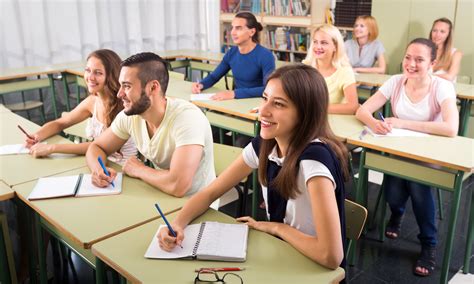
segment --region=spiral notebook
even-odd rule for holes
[[[184,233],[185,237],[182,244],[183,248],[176,246],[173,251],[169,252],[162,250],[159,246],[157,238],[157,234],[162,227],[166,227],[166,225],[160,226],[154,236],[145,254],[145,258],[169,259],[190,258],[195,259],[208,260],[227,261],[242,262],[246,260],[247,243],[248,233],[248,226],[245,224],[230,224],[215,222],[202,222],[204,223],[190,225],[185,228]]]
[[[28,200],[35,200],[65,197],[76,197],[89,196],[108,195],[119,194],[122,190],[122,173],[118,173],[114,181],[114,188],[111,184],[105,188],[95,187],[92,183],[90,174],[82,174],[70,176],[52,177],[40,178],[37,182],[33,190],[28,197]]]

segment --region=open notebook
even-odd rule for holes
[[[114,183],[115,187],[110,184],[108,187],[102,188],[94,186],[91,181],[91,174],[83,174],[71,176],[54,177],[40,178],[32,191],[28,197],[29,200],[36,200],[45,199],[74,196],[77,197],[87,196],[110,195],[122,193],[122,173],[117,173]]]
[[[204,101],[211,100],[211,97],[215,95],[215,93],[200,93],[198,94],[191,94],[190,97],[190,101]]]
[[[150,244],[145,254],[146,258],[170,259],[189,258],[207,260],[230,261],[241,262],[245,261],[247,248],[248,228],[247,224],[230,224],[214,222],[204,222],[200,224],[193,224],[186,227],[184,232],[185,236],[182,244],[183,248],[176,246],[173,251],[167,252],[161,249],[158,244],[157,235],[159,231],[162,227],[167,227],[164,225],[159,227]]]
[[[372,131],[369,127],[365,126],[365,130],[370,134],[375,137],[427,137],[430,135],[428,134],[416,131],[406,129],[396,128],[392,128],[392,131],[384,135],[382,134],[377,134]]]

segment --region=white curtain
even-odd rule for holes
[[[158,53],[164,50],[189,49],[219,51],[219,0],[0,0],[0,68],[6,68],[41,65],[72,61],[83,60],[91,51],[101,48],[108,48],[114,50],[124,58],[141,51],[152,51]]]

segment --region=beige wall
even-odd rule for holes
[[[473,67],[474,63],[473,50],[474,50],[473,37],[473,0],[372,0],[372,15],[377,19],[380,33],[379,38],[385,46],[388,63],[388,73],[391,74],[399,73],[400,63],[404,54],[404,51],[408,42],[417,37],[428,37],[433,20],[442,17],[446,17],[452,20],[455,26],[454,41],[454,46],[459,49],[464,53],[460,74],[470,76],[474,79]]]

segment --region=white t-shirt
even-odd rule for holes
[[[142,155],[153,163],[155,168],[167,170],[170,168],[171,158],[176,148],[186,145],[199,145],[203,146],[203,154],[198,168],[193,179],[192,187],[186,194],[192,194],[203,188],[212,182],[215,178],[212,135],[209,122],[200,109],[185,100],[170,98],[168,96],[165,114],[163,119],[160,125],[151,139],[149,137],[146,121],[138,115],[127,116],[123,111],[117,115],[111,126],[113,133],[122,139],[126,140],[130,137],[133,137],[138,150]]]
[[[429,92],[420,102],[412,103],[406,94],[404,85],[400,90],[401,94],[396,107],[397,116],[401,119],[420,121],[428,121],[430,117],[430,113]],[[432,83],[436,80],[438,84],[438,89],[436,92],[436,98],[440,106],[444,100],[448,98],[456,98],[455,88],[451,82],[436,76],[431,76]],[[403,75],[394,75],[380,87],[379,91],[382,93],[387,100],[390,100],[392,95],[396,88],[397,82],[403,78]],[[435,121],[442,121],[441,111],[435,118]]]
[[[293,227],[306,234],[314,236],[316,235],[314,222],[312,216],[312,211],[310,199],[307,189],[307,183],[310,178],[317,176],[323,176],[328,178],[332,181],[335,190],[336,186],[335,181],[328,168],[320,162],[313,160],[301,160],[297,180],[297,184],[298,188],[301,193],[294,199],[289,199],[287,203],[284,221],[283,222]],[[248,166],[257,170],[259,162],[258,157],[253,148],[252,143],[249,143],[244,149],[242,153],[244,161]],[[269,155],[268,159],[280,165],[284,162],[284,158],[279,158],[275,147]],[[267,208],[267,217],[269,218],[268,208],[267,187],[261,185],[263,197]],[[320,142],[320,139],[316,139],[312,142]]]

